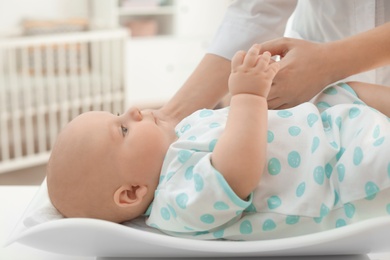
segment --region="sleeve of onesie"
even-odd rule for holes
[[[209,53],[218,55],[230,60],[236,51],[241,50],[247,50],[255,43],[259,43],[283,36],[286,26],[288,20],[297,5],[297,0],[259,0],[255,1],[251,0],[239,0],[234,2],[229,6],[221,23],[208,50]]]
[[[224,178],[211,164],[210,157],[210,152],[194,165],[188,164],[184,165],[182,172],[177,172],[161,187],[156,192],[155,199],[153,203],[152,211],[147,221],[148,225],[165,231],[182,233],[211,231],[224,225],[232,222],[238,220],[244,210],[252,204],[252,195],[249,196],[247,200],[243,200],[236,195]]]

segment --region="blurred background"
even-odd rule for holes
[[[45,176],[45,167],[51,148],[60,129],[73,118],[79,114],[91,110],[103,110],[115,113],[121,113],[128,107],[134,105],[141,107],[161,107],[181,86],[203,56],[231,0],[33,0],[16,0],[10,1],[0,0],[0,185],[39,185]]]

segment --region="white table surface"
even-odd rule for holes
[[[94,257],[74,257],[50,253],[22,245],[17,243],[6,247],[4,247],[5,242],[29,203],[40,186],[0,186],[0,259],[3,260],[69,260],[94,260]],[[360,260],[364,260],[368,259],[373,260],[390,260],[390,252],[383,254],[371,254],[367,256],[355,257],[345,257],[349,260],[355,259]],[[286,260],[291,259],[302,259],[307,260],[316,259],[327,260],[331,258],[341,260],[341,256],[335,256],[333,257],[316,257],[266,258],[256,258],[260,260],[270,259],[277,260],[281,259]]]

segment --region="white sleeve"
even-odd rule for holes
[[[237,0],[231,4],[228,8],[224,18],[214,37],[213,41],[209,47],[208,52],[226,58],[230,60],[236,51],[241,50],[247,50],[255,43],[261,43],[265,41],[283,36],[286,26],[288,20],[296,6],[298,0]]]
[[[221,174],[211,165],[211,153],[208,154],[198,161],[189,159],[179,170],[169,177],[163,185],[160,185],[156,191],[150,215],[147,221],[148,226],[156,227],[166,232],[192,233],[210,231],[216,228],[220,228],[225,225],[237,221],[245,209],[249,207],[252,203],[252,193],[246,201],[238,197]]]

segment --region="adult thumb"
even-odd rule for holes
[[[279,38],[264,42],[261,45],[261,51],[263,52],[267,51],[271,53],[272,56],[278,55],[282,57],[285,56],[289,49],[289,43],[288,38],[284,37],[280,37],[282,38]]]

